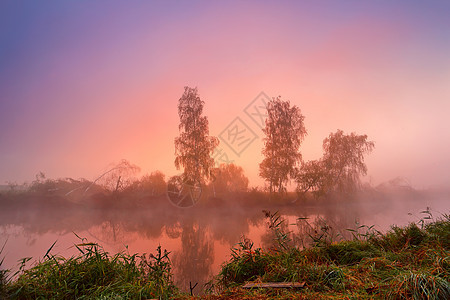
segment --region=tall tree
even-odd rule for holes
[[[371,152],[374,147],[374,141],[367,141],[367,135],[358,135],[354,133],[348,134],[344,134],[342,130],[337,130],[337,133],[332,133],[324,140],[323,145],[324,153],[323,162],[328,174],[325,185],[330,189],[336,189],[342,191],[351,191],[360,184],[360,175],[367,175],[367,167],[364,161],[364,155]]]
[[[269,189],[272,194],[275,191],[281,192],[285,189],[285,185],[290,177],[295,176],[295,170],[302,157],[299,148],[304,138],[307,133],[304,124],[304,117],[301,113],[301,110],[296,106],[291,106],[289,101],[284,101],[277,97],[268,102],[267,107],[268,116],[263,131],[265,133],[264,146],[262,152],[265,158],[260,165],[260,175],[269,185]]]
[[[323,142],[324,155],[320,160],[304,163],[297,174],[298,191],[304,192],[311,190],[320,195],[330,191],[351,192],[355,190],[360,183],[360,176],[367,174],[367,167],[364,161],[364,155],[370,153],[374,147],[374,142],[367,140],[367,135],[358,135],[354,133],[348,134],[344,134],[342,130],[337,130],[337,133],[331,133]]]
[[[208,120],[206,116],[202,116],[204,103],[200,98],[198,94],[197,88],[185,87],[185,91],[179,100],[178,107],[178,112],[180,119],[179,129],[181,135],[175,139],[175,165],[177,169],[184,168],[183,176],[185,181],[190,184],[202,183],[204,179],[209,178],[210,172],[214,165],[214,160],[211,156],[213,149],[218,146],[219,142],[217,138],[209,136]]]

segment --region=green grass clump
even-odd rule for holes
[[[224,265],[216,280],[216,287],[219,291],[215,299],[235,298],[250,299],[267,299],[271,298],[286,299],[450,299],[450,218],[445,214],[441,219],[425,224],[411,224],[405,227],[394,227],[386,234],[372,234],[364,236],[354,236],[353,241],[342,241],[338,243],[315,243],[312,247],[300,250],[292,246],[277,250],[249,249],[235,248],[231,260]],[[248,291],[238,288],[243,282],[254,280],[264,282],[305,282],[305,288],[299,290],[277,291],[266,289]]]
[[[441,277],[427,273],[419,273],[411,272],[408,274],[402,274],[392,279],[389,286],[391,289],[386,293],[387,298],[402,299],[450,299],[450,285],[449,281]]]
[[[6,297],[6,293],[7,277],[7,272],[9,271],[1,269],[4,259],[3,257],[0,257],[0,299],[2,299]],[[1,255],[6,244],[6,241],[5,243],[1,249],[0,250],[0,255]]]
[[[79,255],[67,259],[62,257],[50,255],[48,251],[43,260],[31,268],[20,272],[17,279],[6,285],[7,293],[10,299],[141,299],[162,297],[160,298],[167,299],[177,291],[172,281],[171,264],[169,260],[167,251],[162,251],[160,245],[157,249],[156,255],[142,256],[121,253],[111,256],[97,243],[85,243],[78,244]]]
[[[365,258],[377,257],[382,254],[379,248],[378,248],[371,243],[366,241],[343,241],[338,244],[332,244],[328,246],[323,248],[323,253],[328,259],[341,265],[352,264],[358,263]]]

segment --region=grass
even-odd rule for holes
[[[220,273],[212,283],[211,294],[203,298],[212,299],[348,299],[450,299],[450,219],[447,215],[428,224],[422,221],[402,228],[394,226],[386,235],[369,229],[366,234],[353,235],[353,240],[334,243],[330,240],[316,241],[312,246],[301,250],[289,244],[285,234],[280,232],[279,216],[266,213],[270,225],[277,225],[273,230],[279,244],[281,236],[286,240],[286,244],[270,249],[254,249],[251,243],[241,243],[234,249],[231,260],[222,266]],[[291,290],[257,289],[248,292],[239,287],[246,281],[277,282],[306,282],[306,288],[297,291]]]
[[[4,257],[1,257],[1,255],[3,252],[3,251],[6,244],[6,241],[0,250],[0,300],[6,297],[7,276],[8,271],[6,270],[1,269],[2,265],[4,261]]]
[[[169,253],[158,247],[155,255],[130,255],[122,252],[112,256],[105,252],[101,246],[95,243],[89,243],[84,240],[76,246],[80,254],[67,259],[63,257],[55,256],[50,254],[51,247],[45,256],[43,261],[37,263],[27,271],[22,268],[17,275],[17,279],[9,281],[3,285],[4,293],[11,299],[142,299],[153,298],[168,299],[178,292],[172,281],[171,264],[168,257]]]
[[[142,255],[122,253],[110,256],[100,245],[83,240],[76,247],[80,254],[68,259],[51,254],[52,245],[42,261],[25,271],[26,258],[16,276],[8,277],[5,271],[0,271],[0,297],[15,299],[147,299],[151,298],[170,299],[315,299],[450,299],[450,216],[444,215],[439,219],[428,218],[404,227],[393,227],[384,235],[370,227],[362,227],[367,231],[352,230],[352,239],[336,242],[330,236],[328,226],[323,225],[311,236],[311,242],[308,247],[300,248],[290,236],[283,219],[276,213],[265,212],[275,243],[273,247],[267,249],[255,248],[249,239],[244,240],[232,249],[231,260],[223,264],[221,271],[210,283],[206,295],[194,297],[180,293],[173,283],[169,253],[158,247],[155,255]],[[248,281],[271,282],[305,282],[305,288],[299,290],[281,289],[263,289],[243,290],[242,285]]]

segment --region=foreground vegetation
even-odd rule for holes
[[[450,216],[446,215],[429,223],[431,215],[406,227],[393,227],[387,234],[382,234],[369,227],[361,226],[363,230],[352,230],[353,239],[336,242],[327,225],[314,229],[309,235],[309,244],[301,247],[292,240],[283,219],[277,214],[265,213],[275,244],[267,249],[255,248],[249,240],[244,240],[233,249],[231,260],[224,264],[221,271],[210,283],[203,296],[194,297],[180,292],[173,283],[169,253],[158,248],[155,255],[132,255],[121,253],[111,256],[97,244],[84,241],[77,245],[79,255],[67,259],[52,255],[50,247],[43,260],[26,271],[23,266],[15,276],[2,271],[0,275],[0,298],[23,299],[127,299],[171,298],[188,299],[198,298],[207,299],[413,299],[450,299]],[[249,282],[305,282],[303,289],[243,289],[242,284]]]
[[[172,281],[171,264],[168,257],[169,253],[158,246],[156,255],[142,256],[119,253],[113,256],[104,251],[100,244],[84,242],[74,246],[79,249],[79,255],[68,259],[50,254],[51,248],[47,252],[43,260],[25,271],[23,267],[27,259],[23,261],[22,266],[16,275],[17,279],[7,282],[5,272],[2,273],[2,281],[0,287],[0,298],[21,299],[142,299],[153,298],[168,299],[178,293]]]
[[[450,219],[448,215],[427,225],[423,219],[417,224],[411,224],[405,228],[394,227],[386,234],[381,234],[370,227],[363,233],[353,232],[354,240],[335,243],[327,238],[328,227],[324,227],[312,237],[312,246],[302,250],[289,246],[288,235],[280,229],[282,222],[277,215],[269,215],[277,242],[276,247],[267,250],[253,249],[251,243],[241,243],[238,248],[234,249],[231,261],[224,265],[212,288],[221,291],[219,295],[205,297],[211,299],[273,299],[324,299],[328,298],[343,299],[450,299]],[[298,290],[257,289],[248,291],[241,288],[242,283],[250,281],[269,282],[305,282],[305,288]]]

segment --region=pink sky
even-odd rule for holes
[[[376,1],[371,4],[354,1],[337,4],[333,1],[307,2],[229,2],[221,4],[202,2],[137,2],[125,5],[118,2],[72,3],[3,1],[0,5],[0,119],[0,183],[31,181],[40,170],[51,178],[68,177],[93,179],[111,163],[126,159],[140,166],[143,174],[159,169],[169,177],[178,173],[174,166],[174,139],[178,134],[177,102],[185,85],[198,87],[210,125],[210,134],[218,136],[237,116],[259,136],[239,157],[222,142],[221,147],[235,163],[243,167],[252,185],[262,185],[262,180],[258,178],[258,166],[261,160],[262,132],[243,111],[261,91],[272,97],[281,96],[302,109],[308,134],[301,148],[305,160],[320,158],[323,138],[339,129],[366,135],[377,144],[374,152],[367,157],[369,172],[366,180],[376,184],[400,176],[419,188],[450,183],[450,132],[446,121],[450,112],[450,41],[449,3],[443,1],[394,4],[389,1]]]

